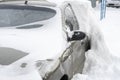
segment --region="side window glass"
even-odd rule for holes
[[[78,30],[79,28],[77,20],[69,4],[65,9],[65,22],[66,26],[68,26],[71,32],[73,30]]]

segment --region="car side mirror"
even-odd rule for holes
[[[80,31],[73,31],[69,33],[68,34],[68,41],[78,41],[83,40],[86,36],[86,34],[84,32]]]

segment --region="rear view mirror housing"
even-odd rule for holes
[[[68,32],[68,36],[67,40],[70,41],[79,41],[83,40],[86,36],[86,34],[84,32],[80,31],[70,31],[72,32]]]

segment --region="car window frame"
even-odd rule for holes
[[[69,4],[66,5],[64,9],[64,17],[63,18],[64,18],[64,25],[66,27],[66,29],[69,29],[70,31],[79,30],[79,25],[73,9],[72,6]],[[69,26],[68,25],[66,25],[66,15],[65,15],[65,10],[66,10],[66,8],[69,8],[72,14],[73,22],[72,24],[69,24]],[[71,26],[74,26],[70,29],[69,26],[71,27]],[[70,19],[69,21],[71,21]],[[74,24],[73,23],[74,23]]]

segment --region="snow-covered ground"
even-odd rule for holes
[[[120,31],[120,21],[119,23],[120,19],[120,8],[116,9],[117,8],[107,8],[106,18],[101,22],[102,25],[101,26],[103,33],[105,37],[106,43],[109,48],[110,51],[114,56],[119,57],[120,57],[120,48],[119,50],[120,46],[120,35],[119,37]]]
[[[101,33],[99,33],[95,34],[95,33],[91,36],[93,36],[92,42],[92,46],[91,50],[89,50],[86,54],[86,59],[85,66],[83,72],[83,74],[76,74],[73,78],[72,80],[120,80],[120,50],[119,51],[120,45],[120,35],[119,37],[120,29],[120,22],[119,24],[120,18],[120,9],[112,8],[107,8],[106,18],[101,21],[100,22],[100,27],[99,27],[101,31]],[[99,18],[99,12],[98,8],[95,8],[96,12],[95,12],[97,16],[95,17]]]

